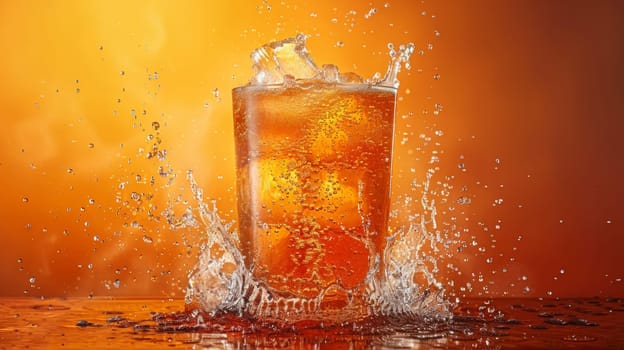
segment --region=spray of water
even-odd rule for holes
[[[289,322],[314,319],[329,321],[351,320],[353,315],[361,315],[360,308],[364,305],[369,316],[383,316],[416,319],[421,321],[446,319],[450,317],[450,303],[445,299],[444,290],[432,271],[430,263],[436,259],[420,256],[423,246],[441,244],[429,230],[436,223],[433,215],[428,219],[422,216],[392,234],[383,255],[385,263],[384,280],[375,279],[372,271],[366,279],[364,298],[359,304],[355,298],[364,296],[355,294],[352,305],[333,313],[322,309],[324,292],[310,299],[282,296],[266,287],[261,281],[254,280],[251,271],[246,268],[244,258],[238,248],[237,233],[221,219],[215,201],[210,205],[205,202],[202,190],[194,180],[192,171],[188,171],[187,177],[197,205],[197,213],[201,219],[206,236],[206,242],[202,245],[199,261],[189,276],[189,284],[186,296],[186,301],[190,310],[198,308],[208,314],[231,313],[241,316],[282,322],[287,318]],[[417,276],[425,276],[426,284],[415,283]]]

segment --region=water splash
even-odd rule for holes
[[[377,85],[398,88],[399,84],[398,75],[400,71],[402,66],[409,70],[411,68],[409,59],[413,52],[415,47],[414,44],[410,43],[406,45],[400,45],[397,53],[393,44],[389,43],[388,45],[389,53],[391,60],[386,73],[383,79],[379,82],[375,82]]]
[[[440,321],[451,317],[451,303],[445,299],[444,290],[429,267],[434,258],[418,258],[424,244],[434,245],[438,242],[429,230],[432,221],[421,216],[419,221],[410,222],[406,229],[397,229],[390,238],[384,253],[384,280],[375,279],[372,268],[362,289],[353,291],[350,297],[351,304],[339,310],[324,309],[324,291],[314,298],[288,297],[268,288],[260,281],[255,280],[251,271],[246,268],[243,253],[238,249],[237,232],[221,219],[215,202],[210,206],[204,200],[202,191],[189,170],[187,177],[197,205],[196,211],[199,215],[206,234],[206,241],[201,248],[199,261],[189,276],[189,284],[186,296],[187,310],[193,312],[200,310],[211,315],[231,313],[244,317],[282,324],[303,321],[345,322],[358,320],[356,315],[367,315],[371,317],[388,317],[422,321]],[[426,283],[420,284],[414,282],[418,275],[425,276]]]

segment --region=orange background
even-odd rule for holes
[[[624,8],[619,1],[465,1],[307,2],[269,1],[153,1],[141,3],[125,1],[3,2],[0,6],[0,111],[3,123],[0,136],[0,178],[6,193],[0,197],[0,295],[59,296],[112,295],[151,295],[181,297],[202,236],[199,228],[172,230],[163,212],[170,203],[178,218],[193,203],[184,174],[191,168],[207,197],[215,199],[223,217],[235,220],[233,144],[230,89],[245,83],[251,74],[249,52],[260,44],[303,32],[309,34],[308,46],[317,64],[330,63],[365,76],[386,70],[388,42],[416,44],[411,70],[402,72],[397,118],[394,194],[407,193],[412,179],[423,180],[427,169],[436,169],[432,184],[438,208],[438,221],[451,233],[460,231],[467,248],[447,260],[459,267],[460,275],[443,268],[440,277],[456,295],[571,296],[623,294],[621,252],[623,245],[623,133]],[[470,205],[456,203],[462,195],[471,199]]]

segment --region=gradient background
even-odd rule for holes
[[[416,44],[411,70],[402,72],[398,106],[394,190],[398,198],[409,192],[412,179],[422,182],[428,168],[436,171],[431,185],[443,228],[460,234],[467,247],[439,263],[457,265],[459,273],[443,267],[440,276],[452,294],[463,296],[564,296],[623,295],[623,266],[620,255],[624,246],[624,163],[624,118],[624,5],[618,1],[460,1],[313,2],[269,1],[153,1],[141,3],[125,1],[1,2],[0,23],[0,178],[5,188],[0,200],[0,296],[148,295],[182,297],[188,272],[195,263],[202,230],[190,227],[173,231],[163,211],[169,205],[178,217],[193,203],[184,177],[191,168],[207,197],[215,199],[223,218],[235,219],[231,88],[245,84],[251,73],[248,53],[260,44],[302,32],[310,34],[308,45],[317,64],[332,63],[367,77],[386,68],[388,42]],[[462,195],[471,199],[470,205],[456,203]]]

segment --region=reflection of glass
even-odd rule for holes
[[[241,249],[256,280],[265,283],[270,290],[295,297],[312,298],[322,293],[331,294],[331,290],[352,290],[364,286],[367,274],[377,266],[386,243],[388,214],[390,202],[390,182],[396,89],[362,84],[335,84],[317,81],[305,83],[240,87],[233,90],[234,118],[237,165],[237,183]]]

